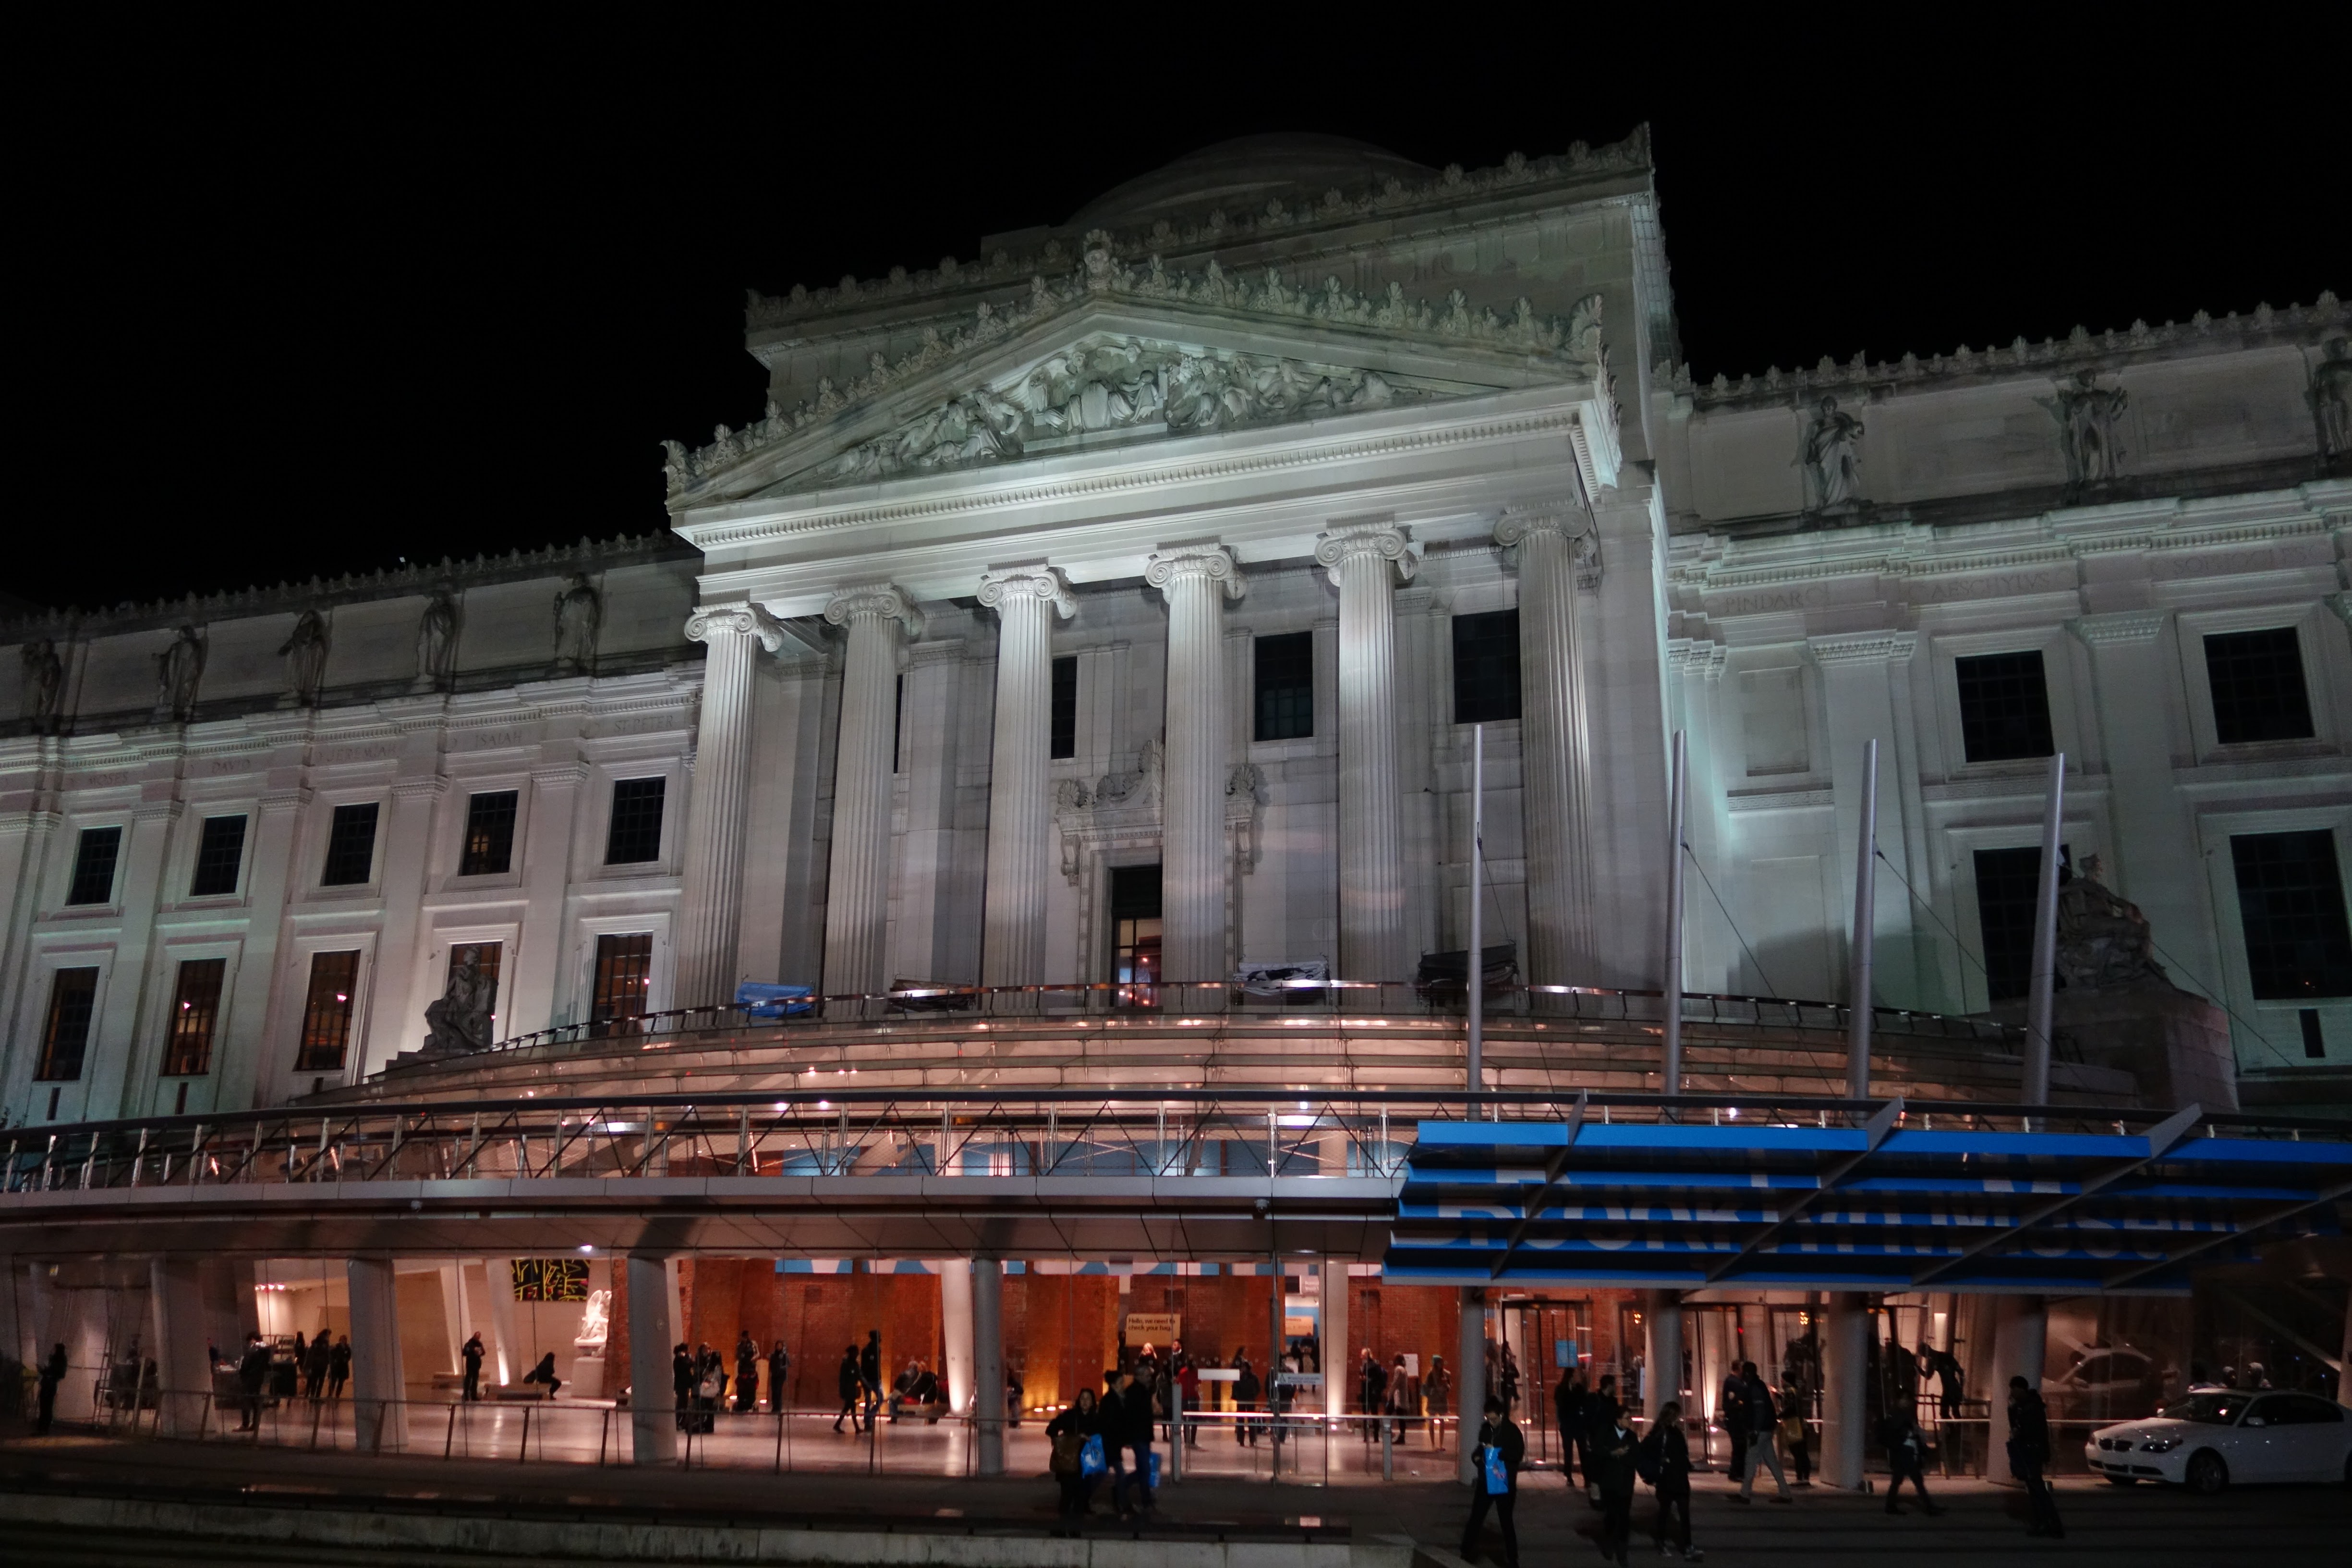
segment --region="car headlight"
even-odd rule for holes
[[[2168,1453],[2180,1447],[2184,1439],[2177,1436],[2154,1437],[2141,1444],[2139,1447],[2139,1452],[2159,1454]]]

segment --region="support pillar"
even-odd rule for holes
[[[975,1258],[971,1265],[973,1410],[976,1417],[976,1470],[981,1478],[996,1478],[1003,1475],[1004,1423],[1007,1415],[1003,1359],[1003,1264],[1000,1258]]]
[[[26,1316],[19,1306],[25,1289],[24,1260],[0,1252],[0,1358],[12,1358],[27,1366],[36,1364],[37,1358]]]
[[[631,1253],[626,1261],[629,1348],[631,1461],[639,1467],[675,1462],[677,1420],[671,1373],[673,1333],[670,1274],[667,1258]]]
[[[1996,1299],[1991,1365],[1985,1370],[1980,1387],[1990,1407],[1989,1438],[1987,1466],[1988,1478],[2007,1485],[2011,1480],[2005,1457],[2010,1430],[2007,1411],[2010,1378],[2021,1374],[2036,1392],[2042,1387],[2046,1352],[2047,1317],[2043,1299],[2038,1296],[2008,1296]]]
[[[1411,578],[1417,567],[1403,530],[1385,521],[1337,526],[1320,536],[1315,552],[1339,591],[1338,670],[1339,911],[1339,979],[1388,984],[1405,979],[1404,839],[1399,763],[1399,710],[1393,597],[1395,577]]]
[[[404,1451],[406,1447],[404,1382],[396,1301],[396,1269],[391,1257],[358,1257],[347,1260],[352,1357],[352,1384],[357,1448],[366,1453]]]
[[[150,1286],[159,1391],[157,1429],[163,1436],[197,1436],[205,1427],[214,1372],[207,1352],[205,1301],[199,1260],[189,1257],[152,1260]]]
[[[969,1259],[949,1258],[935,1261],[941,1287],[942,1331],[945,1351],[944,1376],[950,1411],[968,1416],[975,1413],[974,1397],[975,1323],[972,1272]]]
[[[1355,1384],[1359,1362],[1352,1352],[1349,1336],[1349,1278],[1346,1261],[1327,1259],[1321,1264],[1320,1298],[1318,1316],[1321,1342],[1319,1361],[1325,1377],[1326,1414],[1336,1418],[1347,1414],[1347,1391]]]
[[[676,963],[675,1006],[718,1006],[731,1003],[738,978],[750,774],[755,646],[775,655],[783,647],[784,631],[762,606],[748,599],[740,603],[700,607],[686,622],[685,636],[707,647],[683,868],[682,926]]]
[[[1219,544],[1200,544],[1157,551],[1147,564],[1146,580],[1166,595],[1170,616],[1166,678],[1161,890],[1164,978],[1189,988],[1221,984],[1226,977],[1224,792],[1227,773],[1221,599],[1239,600],[1246,591],[1233,555]],[[1173,994],[1176,1005],[1198,1011],[1222,1004],[1223,992],[1189,989]]]
[[[1518,550],[1519,619],[1522,683],[1521,744],[1528,898],[1528,979],[1536,984],[1568,984],[1591,981],[1594,951],[1591,850],[1586,819],[1591,781],[1578,638],[1576,567],[1596,549],[1592,518],[1580,506],[1566,503],[1542,509],[1507,512],[1495,531],[1497,543]]]
[[[1000,616],[982,942],[981,983],[984,985],[1024,985],[1043,983],[1047,872],[1054,862],[1049,772],[1051,740],[1051,633],[1053,617],[1071,618],[1076,604],[1059,573],[1048,567],[995,569],[983,574],[977,595],[982,604],[997,609]]]
[[[1466,1286],[1461,1291],[1455,1404],[1459,1423],[1457,1433],[1457,1479],[1463,1485],[1476,1485],[1475,1440],[1486,1395],[1486,1317],[1485,1290]]]
[[[1680,1401],[1684,1315],[1679,1293],[1669,1290],[1647,1291],[1644,1313],[1645,1341],[1643,1412],[1650,1422],[1657,1421],[1664,1403]]]
[[[1867,1340],[1871,1318],[1863,1294],[1839,1291],[1829,1296],[1822,1342],[1823,1363],[1822,1478],[1825,1484],[1852,1489],[1861,1487],[1864,1474],[1867,1380]]]
[[[530,1348],[520,1342],[517,1327],[513,1287],[513,1259],[493,1257],[483,1263],[491,1324],[491,1364],[499,1384],[515,1383],[535,1358],[526,1354]]]
[[[826,899],[824,990],[827,995],[877,993],[885,988],[898,665],[901,637],[919,636],[922,621],[908,595],[887,584],[842,589],[825,607],[825,619],[846,629]]]

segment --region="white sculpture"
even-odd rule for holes
[[[175,720],[184,721],[194,710],[205,659],[205,645],[193,624],[183,625],[171,646],[157,658],[159,680],[158,709]]]
[[[318,702],[329,650],[328,631],[325,620],[315,608],[302,611],[287,642],[278,650],[280,657],[288,658],[288,689],[299,707],[314,707]]]
[[[554,661],[558,674],[585,673],[593,664],[601,622],[601,596],[583,573],[566,574],[553,605],[555,634]]]
[[[1834,395],[1821,398],[1804,441],[1804,462],[1817,510],[1852,504],[1858,498],[1859,474],[1858,444],[1865,429],[1860,420],[1842,411]]]
[[[458,627],[458,609],[453,585],[446,584],[436,585],[420,618],[416,642],[417,684],[421,689],[446,690],[453,685]]]

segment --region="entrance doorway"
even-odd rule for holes
[[[1161,973],[1161,867],[1156,864],[1110,868],[1109,910],[1113,947],[1111,968],[1114,1005],[1122,1007],[1150,1007],[1158,1005],[1158,986]]]
[[[1593,1343],[1592,1304],[1590,1299],[1505,1298],[1498,1311],[1501,1343],[1496,1353],[1499,1362],[1502,1347],[1507,1347],[1517,1374],[1512,1410],[1526,1436],[1529,1467],[1557,1468],[1563,1460],[1563,1439],[1554,1410],[1553,1391],[1570,1364],[1583,1369],[1588,1387],[1593,1380]],[[1499,1389],[1503,1384],[1500,1366],[1490,1370]]]

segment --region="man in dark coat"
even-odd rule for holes
[[[464,1378],[462,1398],[469,1403],[480,1400],[480,1374],[486,1353],[480,1334],[477,1331],[468,1338],[462,1350]],[[326,1369],[323,1357],[319,1357],[319,1374],[313,1384],[311,1396],[316,1397],[318,1383],[323,1383]]]
[[[1150,1384],[1131,1374],[1126,1377],[1120,1392],[1120,1411],[1123,1426],[1122,1446],[1130,1458],[1132,1471],[1114,1479],[1113,1501],[1117,1508],[1121,1486],[1131,1477],[1139,1503],[1135,1510],[1119,1510],[1124,1513],[1152,1508],[1156,1501],[1150,1485],[1150,1460],[1155,1421],[1153,1387]],[[1106,1436],[1106,1448],[1113,1439]]]
[[[1477,1432],[1472,1482],[1473,1504],[1464,1532],[1460,1553],[1468,1563],[1476,1563],[1478,1537],[1491,1506],[1505,1543],[1505,1568],[1518,1568],[1518,1550],[1514,1520],[1517,1477],[1525,1457],[1525,1436],[1510,1417],[1499,1394],[1487,1395],[1484,1403],[1485,1418]],[[1490,1450],[1499,1458],[1506,1488],[1500,1492],[1489,1491],[1488,1458]]]
[[[1262,1384],[1246,1356],[1237,1356],[1235,1362],[1236,1376],[1232,1389],[1236,1413],[1255,1412],[1263,1394]],[[1237,1445],[1255,1446],[1256,1424],[1245,1419],[1236,1420],[1234,1428]]]
[[[1591,1459],[1598,1473],[1602,1515],[1598,1542],[1604,1559],[1626,1565],[1631,1529],[1631,1511],[1637,1474],[1637,1444],[1623,1407],[1612,1398],[1608,1405],[1610,1413],[1594,1443]]]
[[[698,1381],[696,1359],[686,1342],[675,1344],[673,1355],[673,1384],[678,1427],[682,1431],[691,1430],[690,1415]]]
[[[1668,1401],[1636,1454],[1636,1469],[1650,1478],[1657,1503],[1657,1514],[1654,1528],[1654,1542],[1663,1556],[1669,1551],[1669,1540],[1687,1562],[1702,1561],[1704,1553],[1692,1544],[1690,1510],[1692,1464],[1681,1422],[1679,1402]]]
[[[1104,1463],[1111,1479],[1110,1499],[1113,1513],[1123,1518],[1127,1511],[1124,1502],[1124,1462],[1127,1425],[1125,1374],[1115,1367],[1103,1373],[1104,1391],[1097,1405],[1094,1431],[1101,1436]]]
[[[1750,1503],[1756,1473],[1760,1468],[1769,1468],[1778,1489],[1773,1502],[1789,1505],[1793,1500],[1778,1455],[1776,1443],[1779,1412],[1769,1386],[1763,1382],[1753,1361],[1741,1367],[1740,1402],[1748,1435],[1745,1461],[1741,1473],[1741,1489],[1734,1500]]]
[[[1579,1370],[1572,1366],[1564,1370],[1553,1391],[1554,1416],[1561,1436],[1561,1464],[1563,1479],[1572,1489],[1575,1485],[1576,1461],[1583,1457],[1586,1436],[1583,1407],[1585,1396]],[[1589,1457],[1584,1464],[1588,1480],[1590,1477]]]
[[[237,1374],[243,1394],[240,1431],[257,1429],[264,1389],[270,1372],[272,1355],[257,1330],[248,1334],[247,1348],[239,1364]]]
[[[1602,1500],[1601,1487],[1595,1475],[1600,1442],[1611,1428],[1616,1414],[1615,1381],[1613,1374],[1603,1374],[1593,1391],[1586,1395],[1583,1405],[1585,1444],[1583,1468],[1586,1479],[1588,1500],[1595,1507],[1601,1506]]]
[[[340,1400],[343,1386],[350,1378],[352,1352],[348,1335],[339,1335],[330,1355],[329,1392],[331,1399]]]
[[[882,1359],[878,1328],[869,1331],[868,1340],[859,1354],[858,1370],[864,1394],[866,1427],[871,1431],[882,1399]]]
[[[1736,1479],[1744,1474],[1749,1433],[1743,1372],[1739,1363],[1734,1363],[1720,1389],[1717,1407],[1719,1421],[1730,1443],[1730,1458],[1727,1474]]]
[[[1385,1404],[1387,1374],[1370,1347],[1361,1352],[1359,1373],[1360,1407],[1366,1417],[1362,1426],[1363,1435],[1368,1440],[1377,1436],[1379,1416]]]
[[[746,1330],[740,1330],[735,1351],[736,1368],[735,1413],[749,1414],[756,1411],[758,1403],[759,1353],[756,1345]]]
[[[1903,1512],[1898,1501],[1900,1489],[1906,1478],[1914,1486],[1924,1511],[1934,1517],[1945,1510],[1929,1497],[1924,1478],[1924,1463],[1927,1443],[1908,1407],[1901,1407],[1884,1417],[1881,1437],[1889,1459],[1890,1476],[1885,1510],[1891,1515]]]
[[[58,1342],[46,1361],[40,1364],[38,1378],[37,1435],[46,1435],[51,1430],[58,1388],[69,1372],[65,1344]]]
[[[789,1384],[790,1355],[784,1340],[779,1337],[773,1343],[768,1354],[768,1373],[769,1402],[772,1412],[781,1414],[784,1411]]]
[[[2065,1533],[2043,1471],[2051,1460],[2052,1446],[2045,1405],[2041,1396],[2021,1374],[2011,1378],[2008,1398],[2009,1436],[2006,1455],[2013,1476],[2026,1487],[2032,1516],[2029,1535],[2062,1539]]]
[[[853,1435],[859,1429],[859,1407],[864,1387],[856,1346],[846,1346],[837,1373],[837,1392],[843,1405],[835,1423],[834,1432],[840,1433],[844,1417],[850,1419]]]

